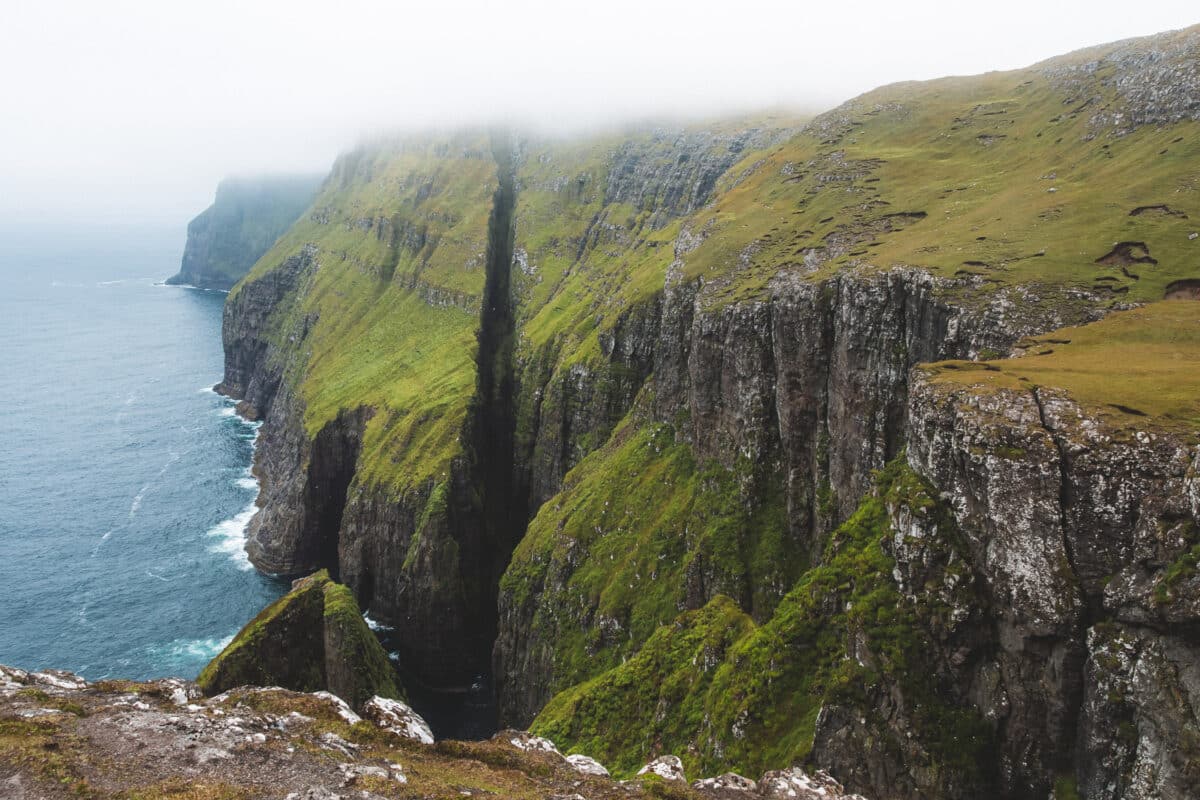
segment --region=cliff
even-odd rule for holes
[[[225,391],[266,422],[256,462],[264,488],[247,551],[261,570],[295,575],[327,567],[391,633],[414,705],[494,687],[484,724],[531,725],[564,748],[602,753],[619,775],[655,756],[676,752],[687,770],[827,767],[852,790],[878,797],[1183,797],[1196,769],[1196,678],[1186,666],[1194,634],[1195,512],[1189,451],[1200,417],[1188,374],[1200,171],[1200,28],[1088,50],[1015,72],[882,87],[808,123],[771,116],[564,140],[487,130],[381,140],[341,157],[310,208],[230,294],[224,318]],[[1132,367],[1152,353],[1157,384]],[[1128,329],[1159,339],[1139,343],[1112,333]],[[1181,756],[1156,769],[1173,740]]]
[[[166,280],[168,284],[227,290],[247,274],[252,266],[295,221],[310,203],[322,179],[319,175],[228,178],[219,184],[213,204],[188,224],[187,238],[179,273]]]

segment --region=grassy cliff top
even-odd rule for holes
[[[938,285],[951,303],[976,304],[1009,287],[1032,287],[1022,301],[1034,308],[1062,302],[1104,310],[1160,300],[1177,281],[1200,278],[1200,178],[1200,26],[1180,32],[1094,48],[1021,70],[880,87],[800,127],[796,119],[774,114],[704,125],[649,128],[582,139],[513,138],[516,195],[512,272],[518,362],[546,359],[557,369],[602,360],[601,337],[675,281],[700,281],[702,302],[712,307],[769,297],[782,276],[814,281],[844,272],[915,266],[947,280]],[[486,131],[447,134],[403,136],[372,142],[340,158],[308,213],[261,259],[247,281],[261,280],[291,255],[312,246],[317,264],[293,300],[270,319],[270,336],[303,403],[310,436],[346,408],[374,408],[365,434],[358,478],[400,493],[441,482],[464,447],[461,436],[475,386],[475,339],[484,284],[489,215],[498,184],[495,139]]]
[[[686,275],[713,281],[715,301],[739,300],[763,291],[768,281],[782,270],[819,278],[851,265],[922,267],[947,278],[977,276],[991,286],[1047,283],[1078,287],[1116,302],[1161,300],[1168,284],[1197,271],[1200,243],[1188,236],[1200,228],[1200,138],[1196,112],[1200,89],[1200,26],[1182,32],[1095,48],[1023,70],[888,86],[872,91],[817,119],[799,136],[773,150],[764,161],[735,166],[730,175],[753,171],[687,224],[707,238],[686,260]]]
[[[981,362],[946,361],[923,368],[936,382],[1000,389],[1060,388],[1089,411],[1116,426],[1140,429],[1154,428],[1195,433],[1200,430],[1200,303],[1184,300],[1168,300],[1113,314],[1091,325],[1065,329],[1024,341],[1025,357]]]

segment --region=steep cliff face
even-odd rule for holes
[[[179,273],[166,280],[167,284],[180,284],[212,289],[228,289],[248,273],[253,265],[296,220],[309,205],[323,177],[319,175],[300,175],[251,178],[229,178],[219,184],[213,204],[189,223],[186,242]]]
[[[549,163],[501,135],[466,135],[455,140],[394,142],[343,158],[308,218],[275,247],[282,260],[255,274],[230,297],[226,312],[227,377],[221,387],[267,419],[256,467],[264,481],[262,509],[251,525],[249,551],[254,563],[267,571],[293,574],[325,566],[354,588],[362,604],[395,631],[394,642],[415,683],[458,692],[489,671],[497,621],[497,584],[533,508],[554,491],[586,438],[595,448],[627,410],[648,369],[587,391],[604,410],[598,419],[589,400],[556,446],[539,414],[570,414],[570,403],[544,404],[545,387],[564,386],[558,367],[565,348],[558,340],[529,346],[530,317],[590,278],[584,274],[565,287],[545,285],[553,267],[568,272],[573,262],[551,260],[561,250],[585,261],[602,240],[582,248],[564,235],[534,244],[523,237],[530,215],[546,213],[581,236],[600,217],[628,207],[623,190],[596,177],[546,186],[534,172]],[[745,145],[779,138],[753,130],[730,133],[647,134],[633,153],[623,138],[575,151],[552,151],[567,167],[647,177],[637,201],[653,207],[660,192],[681,212],[692,209],[709,191],[696,184],[737,158]],[[677,164],[661,158],[676,145],[695,156]],[[544,211],[542,191],[567,206]]]
[[[889,797],[1047,796],[1187,797],[1197,777],[1197,689],[1194,653],[1197,546],[1195,501],[1200,415],[1193,368],[1200,318],[1191,304],[1167,302],[1113,315],[1102,322],[1021,342],[1026,356],[1003,361],[946,363],[917,368],[908,401],[909,443],[906,458],[887,466],[858,510],[826,539],[824,552],[759,625],[721,594],[655,631],[641,648],[629,647],[623,630],[611,640],[583,641],[606,670],[587,681],[575,674],[533,721],[533,730],[626,769],[646,750],[683,752],[689,769],[724,763],[745,771],[767,762],[808,761],[830,769],[857,791]],[[564,603],[560,651],[570,653],[568,625],[588,584],[575,582],[572,605]],[[618,536],[625,508],[613,500],[597,518]],[[550,653],[545,669],[581,668]],[[582,547],[571,543],[549,556],[567,560]],[[606,559],[602,536],[584,541]],[[672,434],[653,443],[667,453]],[[658,473],[637,471],[657,486]],[[672,579],[665,566],[654,582]]]
[[[1086,797],[1183,797],[1200,776],[1197,716],[1200,687],[1194,675],[1197,576],[1195,571],[1198,512],[1195,484],[1198,461],[1194,403],[1179,398],[1191,388],[1190,366],[1198,319],[1191,304],[1165,303],[1118,315],[1092,327],[1054,333],[1055,344],[1032,343],[1033,354],[983,370],[952,364],[919,372],[913,390],[909,462],[944,492],[967,539],[971,564],[986,586],[997,630],[997,651],[990,665],[998,678],[993,695],[979,698],[982,709],[1001,726],[1007,784],[1031,793],[1045,788],[1036,778],[1058,771],[1077,775]],[[1098,403],[1095,380],[1106,383]]]
[[[402,141],[342,158],[307,218],[296,225],[263,261],[271,267],[253,275],[230,296],[225,315],[226,377],[221,389],[244,400],[266,419],[256,467],[263,481],[262,509],[250,526],[248,551],[255,565],[272,573],[295,574],[325,567],[353,589],[362,607],[398,630],[398,649],[415,685],[465,686],[486,666],[492,636],[486,618],[477,611],[488,582],[475,580],[480,564],[479,506],[465,435],[476,371],[471,344],[479,318],[479,299],[486,288],[488,225],[498,170],[486,135],[469,134],[443,142]]]
[[[765,622],[758,626],[728,598],[718,595],[697,611],[687,612],[662,628],[627,662],[555,696],[534,723],[536,732],[597,754],[616,770],[634,770],[639,751],[660,746],[682,753],[690,772],[723,763],[748,773],[762,764],[819,760],[863,790],[871,786],[887,797],[951,797],[984,794],[996,785],[988,754],[995,732],[980,713],[966,704],[967,686],[956,679],[949,654],[976,643],[984,614],[977,585],[965,574],[954,521],[929,490],[903,463],[889,465],[856,512],[830,535],[819,566],[808,569]]]
[[[1047,371],[1053,340],[1023,340],[1179,293],[1194,271],[1196,244],[1189,218],[1200,182],[1192,83],[1160,95],[1137,88],[1200,51],[1196,29],[1070,56],[1021,72],[885,87],[798,128],[791,120],[767,118],[564,142],[480,132],[381,141],[342,157],[311,208],[228,298],[224,389],[266,420],[257,465],[264,486],[248,549],[258,567],[280,573],[329,568],[388,627],[410,686],[461,696],[494,683],[501,721],[551,731],[562,746],[605,752],[621,770],[675,749],[690,764],[760,769],[798,760],[833,769],[852,788],[883,797],[1045,796],[1056,782],[1100,797],[1134,783],[1173,797],[1190,764],[1149,775],[1161,733],[1111,751],[1079,730],[1119,719],[1140,730],[1191,732],[1196,714],[1163,699],[1116,703],[1091,685],[1149,699],[1155,684],[1190,687],[1190,673],[1166,677],[1193,644],[1164,621],[1190,625],[1193,544],[1162,546],[1138,573],[1120,573],[1142,552],[1129,543],[1149,496],[1174,496],[1165,482],[1186,449],[1178,426],[1195,424],[1194,397],[1148,408],[1144,398],[1110,399],[1121,382],[1110,376],[1079,385],[1074,366],[992,393],[944,377],[1008,375],[998,357]],[[1164,429],[1150,469],[1103,437],[1073,450],[1061,433],[1093,396]],[[1119,363],[1144,352],[1095,355],[1074,332],[1075,352]],[[988,363],[915,372],[913,367],[945,358]],[[1179,332],[1179,318],[1140,320],[1133,327]],[[658,695],[639,684],[673,675]],[[1121,107],[1122,117],[1084,111]]]
[[[644,353],[654,380],[645,386],[646,400],[612,443],[573,473],[561,495],[542,508],[517,551],[501,592],[501,635],[495,651],[504,718],[526,725],[552,695],[635,653],[654,629],[685,608],[698,608],[720,593],[734,597],[756,620],[764,621],[810,563],[820,560],[825,533],[850,514],[871,485],[872,475],[898,453],[905,442],[908,371],[915,363],[1007,349],[1021,334],[1057,327],[1063,316],[1001,316],[1013,299],[1002,291],[971,308],[949,299],[979,287],[972,279],[942,280],[916,270],[900,269],[887,272],[846,272],[819,282],[779,280],[765,299],[708,309],[696,286],[669,287],[653,321],[615,331],[611,346],[615,361],[624,352]],[[647,498],[625,484],[630,475],[649,476]],[[612,567],[613,548],[634,554]],[[582,623],[587,644],[575,633]]]

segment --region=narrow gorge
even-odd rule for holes
[[[1200,517],[1197,305],[1180,287],[1200,273],[1193,218],[1200,214],[1200,31],[1194,29],[1075,53],[1018,71],[884,87],[809,121],[774,115],[565,138],[479,130],[381,139],[340,157],[308,210],[230,294],[224,315],[225,391],[265,424],[255,466],[264,485],[247,550],[260,570],[293,576],[327,568],[385,630],[407,692],[440,737],[488,737],[499,727],[526,728],[627,778],[653,757],[675,755],[689,775],[818,767],[869,798],[1184,798],[1200,781],[1197,534]]]

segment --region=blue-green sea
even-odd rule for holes
[[[222,375],[221,314],[225,294],[160,285],[177,268],[184,239],[183,229],[68,229],[0,229],[0,588],[0,663],[28,669],[52,667],[76,671],[88,678],[192,677],[246,621],[287,587],[282,582],[259,575],[249,565],[241,545],[258,488],[250,472],[256,429],[233,414],[233,403],[210,390]]]

